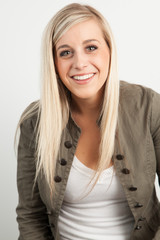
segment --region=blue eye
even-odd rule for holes
[[[60,54],[61,57],[66,56],[68,56],[71,52],[68,50],[64,50],[66,51],[62,51]]]
[[[92,51],[96,50],[98,47],[93,45],[86,47],[87,50]]]

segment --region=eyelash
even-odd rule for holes
[[[68,50],[64,50],[66,51],[62,51],[60,54],[60,57],[67,57],[70,53],[74,53]],[[97,48],[98,50],[98,47],[94,45],[89,45],[91,46],[87,46],[86,49],[90,52],[92,52],[96,50]]]
[[[69,55],[65,53],[68,53],[72,51],[66,50],[64,52],[63,50],[60,54],[60,57],[65,57]]]
[[[89,49],[90,48],[89,52],[90,50],[91,52],[96,50],[97,48],[98,50],[98,47],[94,45],[89,45],[91,46],[87,46],[86,49]],[[93,49],[91,51],[91,48],[95,48]]]

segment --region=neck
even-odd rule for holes
[[[77,96],[73,95],[72,96],[72,106],[71,104],[72,113],[74,114],[88,118],[91,118],[97,120],[99,116],[101,110],[103,97],[103,94],[98,94],[98,95],[93,97],[93,98],[86,99],[78,98]]]

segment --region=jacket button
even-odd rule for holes
[[[53,223],[50,223],[50,227],[53,228],[55,227]]]
[[[68,149],[72,147],[72,145],[70,141],[66,141],[64,144],[67,149],[68,147]]]
[[[133,207],[138,208],[144,207],[143,206],[143,205],[139,203],[135,203],[137,204]]]
[[[66,160],[62,158],[60,161],[60,163],[63,167],[64,166],[68,163],[67,162]]]
[[[58,183],[59,182],[61,182],[62,178],[59,176],[55,176],[54,179],[54,181]]]
[[[137,187],[130,187],[129,190],[132,191],[136,191],[137,189]]]
[[[141,217],[137,220],[139,221],[143,221],[147,218],[144,217]]]
[[[116,156],[117,160],[123,160],[124,158],[124,156],[120,154],[119,154],[117,155]]]
[[[48,215],[52,215],[52,212],[51,211],[47,211],[46,214]]]
[[[129,174],[130,172],[130,170],[126,168],[124,168],[123,170],[122,168],[122,173],[125,174]]]
[[[138,224],[135,228],[135,230],[139,230],[143,227],[142,226],[138,226]]]

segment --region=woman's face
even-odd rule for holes
[[[103,87],[105,82],[107,78],[109,66],[110,58],[110,52],[107,44],[104,39],[102,31],[99,25],[95,20],[91,19],[77,24],[70,28],[59,40],[56,45],[55,58],[56,69],[64,85],[68,88],[71,93],[73,97],[84,99],[97,99],[102,93]]]

